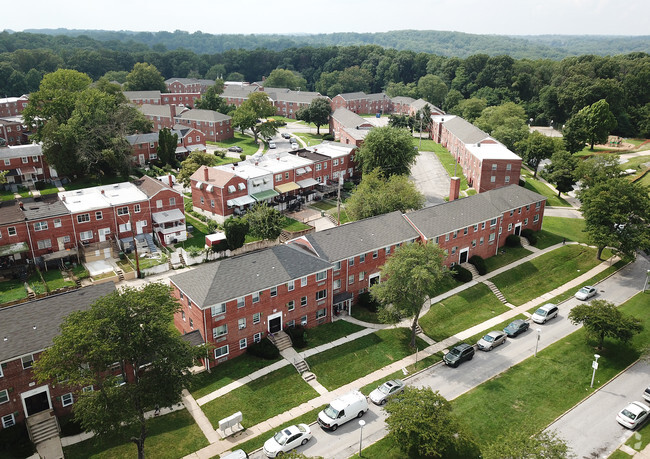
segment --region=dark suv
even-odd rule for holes
[[[461,343],[451,349],[448,353],[444,355],[443,359],[446,365],[454,367],[458,367],[459,364],[467,360],[471,360],[475,353],[474,347],[465,343]]]

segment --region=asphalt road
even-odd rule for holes
[[[570,323],[566,318],[571,308],[580,303],[577,299],[571,299],[561,304],[559,316],[543,325],[533,324],[527,332],[507,342],[490,352],[478,351],[472,361],[463,363],[457,368],[451,368],[439,364],[406,380],[407,384],[419,387],[429,387],[440,392],[444,397],[450,400],[455,398],[522,361],[534,355],[537,335],[536,328],[540,329],[539,351],[544,348],[572,333],[578,328]],[[341,427],[335,432],[324,432],[316,423],[310,426],[315,437],[306,445],[296,450],[310,456],[320,456],[333,459],[346,458],[359,451],[360,427],[356,419]],[[598,285],[598,293],[594,298],[607,300],[619,304],[625,301],[641,290],[650,262],[640,255],[637,261]],[[383,410],[371,404],[370,410],[362,419],[367,423],[363,429],[363,444],[369,444],[382,438],[386,433]],[[580,434],[586,437],[585,441],[594,444],[602,439],[592,435],[589,431],[584,431]],[[617,404],[613,411],[607,409],[607,417],[613,421],[616,413],[621,407]],[[619,431],[608,440],[613,444],[621,440]],[[258,452],[250,456],[254,458],[263,458],[262,452]]]
[[[415,164],[411,169],[411,178],[414,182],[417,188],[425,197],[425,207],[445,202],[444,197],[449,195],[450,183],[450,179],[446,171],[438,159],[434,152],[420,151]]]
[[[623,443],[636,432],[623,427],[615,421],[616,414],[631,401],[638,401],[645,402],[642,396],[643,391],[650,383],[650,365],[646,362],[637,362],[626,371],[607,384],[550,426],[547,430],[556,431],[567,443],[578,458],[606,458]],[[596,381],[599,373],[596,369]]]

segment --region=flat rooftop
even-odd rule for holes
[[[123,182],[110,185],[105,185],[78,190],[68,191],[58,193],[59,198],[72,213],[87,211],[104,208],[112,206],[118,206],[145,201],[148,199],[145,193],[139,190],[137,186],[129,182]]]

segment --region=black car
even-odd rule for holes
[[[241,153],[242,151],[243,153],[243,148],[238,146],[232,146],[228,148],[228,151]]]
[[[444,355],[443,359],[446,365],[454,367],[458,367],[459,364],[467,360],[468,361],[472,359],[475,353],[474,347],[465,343],[461,343],[451,349],[448,353]]]
[[[286,139],[290,139],[291,137],[292,136],[288,133],[283,133],[281,134],[282,138]]]
[[[512,322],[506,327],[502,330],[510,337],[514,337],[528,330],[530,323],[526,321],[521,319],[517,319]]]

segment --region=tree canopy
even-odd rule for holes
[[[543,431],[533,436],[523,432],[514,432],[506,436],[501,435],[487,446],[481,449],[483,459],[569,459],[576,457],[571,452],[565,441],[554,432]]]
[[[533,169],[534,177],[536,177],[539,165],[542,160],[551,158],[554,153],[562,149],[562,140],[546,136],[537,131],[534,131],[523,138],[516,143],[516,149],[520,154],[524,162]]]
[[[580,151],[576,148],[581,144],[588,143],[592,151],[596,143],[605,144],[610,133],[617,125],[617,121],[611,110],[607,100],[602,99],[589,106],[586,106],[570,119],[568,123],[569,130],[568,132],[567,147],[569,150]]]
[[[166,127],[159,131],[159,137],[157,151],[159,161],[164,165],[176,166],[178,162],[176,155],[176,149],[178,145],[178,134],[174,133],[173,134],[169,128]]]
[[[271,71],[267,78],[264,81],[264,87],[285,88],[293,90],[307,90],[307,81],[297,72],[285,69],[279,69],[279,68]]]
[[[332,110],[330,102],[325,98],[314,98],[311,102],[309,106],[299,110],[296,114],[296,118],[306,121],[308,123],[314,123],[317,128],[317,135],[320,135],[320,126],[328,124]]]
[[[272,207],[271,207],[265,203],[256,203],[247,213],[245,218],[250,227],[250,233],[254,236],[269,240],[274,240],[278,238],[283,228],[283,216],[279,211]]]
[[[275,121],[265,119],[275,114],[276,110],[267,93],[261,92],[254,92],[233,112],[232,119],[232,124],[243,132],[247,129],[251,130],[257,143],[260,134],[270,136],[277,132],[277,126]]]
[[[392,175],[408,175],[410,171],[411,166],[415,163],[418,153],[413,144],[413,138],[409,131],[391,126],[373,128],[367,135],[357,154],[356,159],[364,175],[378,168],[384,176],[389,177]]]
[[[126,82],[123,88],[128,91],[149,91],[158,90],[165,93],[167,90],[164,78],[155,65],[144,62],[138,62],[133,67],[133,68],[126,77]]]
[[[381,304],[379,312],[380,319],[385,322],[396,322],[403,318],[412,318],[411,333],[411,346],[416,347],[416,328],[420,312],[425,302],[434,295],[440,283],[449,273],[444,263],[447,256],[445,252],[435,244],[412,243],[401,246],[387,260],[381,269],[381,282],[374,285],[370,288],[371,295]]]
[[[625,343],[629,342],[635,334],[639,333],[643,330],[643,326],[641,322],[638,318],[626,315],[619,310],[614,303],[603,300],[594,300],[589,303],[576,305],[570,312],[568,316],[569,320],[574,324],[582,324],[587,331],[588,337],[594,337],[597,341],[599,350],[603,348],[604,340],[607,337],[619,340]]]
[[[218,78],[213,86],[210,86],[197,102],[195,108],[215,111],[224,114],[229,114],[236,109],[235,105],[229,104],[220,96],[224,89],[224,81]]]
[[[414,183],[406,175],[394,175],[385,180],[378,168],[364,175],[359,185],[355,188],[346,202],[345,208],[348,215],[354,220],[358,220],[398,210],[403,213],[422,208],[425,200],[423,195],[418,191]]]
[[[550,182],[553,183],[558,191],[558,198],[562,192],[567,193],[573,190],[573,186],[577,181],[575,172],[578,164],[578,159],[570,153],[565,150],[558,150],[551,157],[551,164],[546,169],[547,177]]]
[[[227,243],[230,250],[235,250],[243,246],[250,227],[247,219],[239,217],[230,217],[223,224]]]
[[[139,458],[144,458],[144,446],[147,435],[147,423],[144,414],[158,406],[170,406],[179,401],[182,389],[189,383],[189,369],[197,351],[179,337],[173,327],[173,316],[180,306],[171,295],[170,287],[157,283],[148,283],[140,290],[128,287],[99,299],[88,310],[73,312],[63,322],[60,335],[55,337],[52,347],[44,351],[35,363],[36,375],[39,381],[56,381],[74,391],[75,402],[73,411],[75,418],[85,430],[103,434],[115,432],[128,437],[136,444]],[[90,386],[93,390],[81,390]]]
[[[181,169],[177,177],[178,180],[182,182],[185,187],[190,186],[190,177],[202,166],[214,166],[218,164],[219,160],[215,155],[199,151],[192,151],[189,155],[181,164]]]

